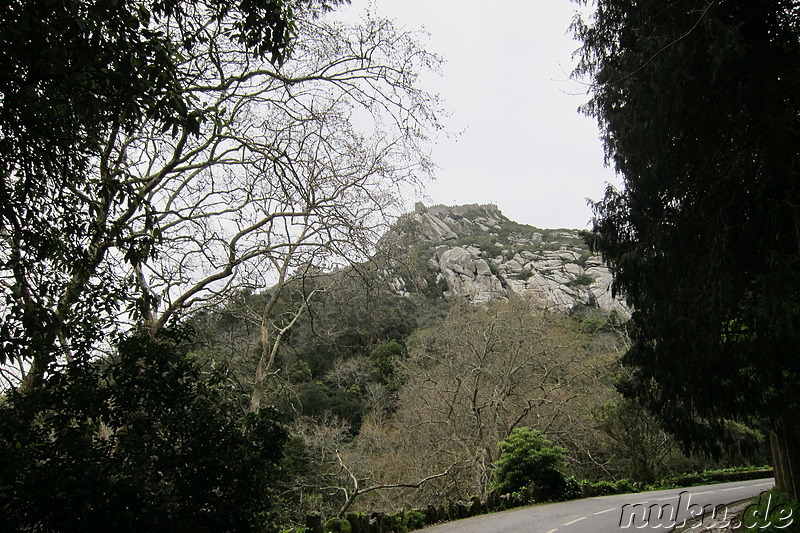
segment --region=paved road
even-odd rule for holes
[[[671,531],[676,525],[680,526],[686,518],[700,515],[699,510],[708,505],[716,507],[756,496],[773,486],[773,479],[756,480],[634,494],[608,496],[541,505],[480,516],[439,525],[421,530],[425,533],[604,533],[624,531]]]

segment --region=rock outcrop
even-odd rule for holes
[[[444,298],[461,297],[478,304],[515,295],[527,297],[540,308],[567,312],[580,305],[598,308],[607,314],[614,312],[624,319],[630,314],[624,302],[611,296],[611,273],[599,257],[590,253],[577,230],[545,230],[509,221],[495,205],[436,206],[428,207],[418,203],[415,212],[405,215],[384,239],[384,244],[390,243],[396,248],[405,249],[409,257],[421,263],[416,270],[397,267],[401,264],[408,265],[409,261],[398,260],[396,252],[385,272],[393,291],[399,294],[407,294],[427,288],[439,287]]]

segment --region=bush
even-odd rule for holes
[[[733,467],[728,469],[711,470],[695,473],[691,473],[681,474],[669,477],[663,480],[655,486],[681,487],[749,480],[771,477],[774,475],[772,467]]]
[[[524,281],[528,280],[529,279],[534,276],[535,273],[534,273],[533,269],[529,266],[525,266],[517,275],[517,279]]]
[[[224,388],[221,375],[204,376],[173,344],[138,336],[120,343],[117,362],[99,363],[79,358],[50,374],[42,387],[25,396],[11,395],[0,406],[0,513],[6,531],[264,531],[270,526],[269,509],[275,502],[273,490],[286,435],[269,410],[242,418],[238,406]]]
[[[594,482],[586,481],[581,481],[581,492],[583,497],[590,497],[611,495],[637,492],[640,490],[630,480],[624,479],[614,481],[610,481],[602,480]]]
[[[352,529],[350,522],[346,519],[342,518],[331,518],[325,523],[324,530],[325,533],[351,533]]]
[[[753,499],[751,503],[733,523],[738,523],[739,527],[748,531],[796,533],[800,532],[800,524],[796,519],[800,514],[800,506],[797,502],[789,501],[783,492],[775,488],[767,492],[763,492],[757,497]]]
[[[579,274],[576,278],[564,284],[569,287],[576,287],[589,286],[593,284],[595,280],[592,276],[585,274]]]
[[[563,501],[578,499],[583,497],[582,487],[581,482],[577,481],[574,477],[571,476],[566,479],[561,493],[557,499]]]
[[[408,529],[405,524],[403,514],[399,512],[396,512],[385,515],[383,523],[383,529],[387,531],[391,531],[393,533],[406,533]]]
[[[563,449],[553,445],[544,435],[533,429],[522,427],[514,430],[505,441],[500,442],[501,457],[497,462],[494,474],[493,488],[500,494],[522,493],[528,487],[535,501],[547,501],[563,499],[567,489],[567,482],[563,470]]]
[[[405,517],[405,524],[408,530],[411,531],[424,528],[426,524],[425,519],[425,515],[421,511],[416,509],[411,510],[406,512]]]

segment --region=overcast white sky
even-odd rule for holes
[[[568,29],[577,5],[565,0],[352,0],[345,17],[364,12],[369,6],[406,29],[424,29],[431,33],[426,48],[444,57],[443,75],[425,77],[423,87],[442,96],[452,114],[446,123],[448,131],[464,131],[456,140],[442,136],[432,148],[432,156],[438,168],[435,181],[428,186],[426,204],[494,203],[512,220],[544,228],[587,228],[592,214],[585,198],[601,199],[607,182],[619,183],[612,170],[604,167],[602,148],[595,120],[577,113],[577,108],[588,99],[582,86],[568,77],[575,63],[571,56],[578,45]]]

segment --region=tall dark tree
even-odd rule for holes
[[[593,204],[595,216],[591,242],[613,268],[616,291],[624,293],[633,307],[631,347],[623,359],[636,373],[623,392],[645,399],[671,429],[689,445],[703,445],[703,435],[727,418],[758,423],[770,429],[777,483],[795,500],[800,488],[800,258],[800,1],[742,2],[718,0],[681,0],[670,2],[634,2],[630,0],[597,0],[593,21],[576,23],[576,34],[584,42],[577,74],[592,76],[591,100],[584,110],[599,120],[608,159],[625,181],[623,190],[608,189],[604,198]]]

